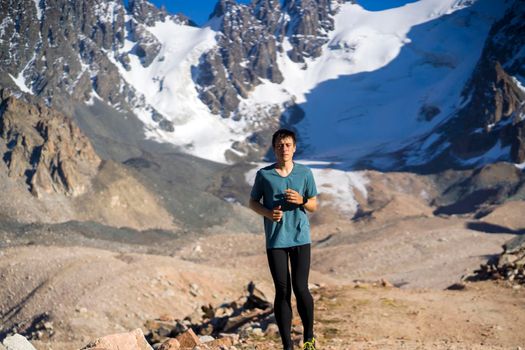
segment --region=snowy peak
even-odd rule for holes
[[[0,39],[1,84],[39,97],[62,110],[74,111],[76,104],[104,104],[120,112],[132,112],[143,122],[146,137],[176,145],[185,152],[219,162],[260,159],[268,149],[266,139],[271,130],[285,126],[299,131],[301,156],[315,161],[342,162],[345,167],[360,166],[387,169],[424,166],[430,162],[470,165],[493,159],[522,159],[522,147],[517,140],[524,139],[518,122],[522,121],[524,68],[523,1],[499,2],[488,0],[421,0],[373,11],[367,10],[368,0],[356,3],[340,0],[255,0],[246,5],[232,0],[219,0],[207,25],[196,29],[184,16],[172,16],[145,0],[131,0],[125,8],[119,1],[85,0],[74,2],[56,0],[58,5],[42,7],[32,0],[23,0],[1,8]],[[462,138],[455,130],[468,130],[473,136]],[[21,13],[29,13],[30,20],[15,22]],[[498,157],[483,157],[489,151]]]
[[[148,26],[154,26],[156,21],[164,21],[167,15],[165,8],[159,9],[151,3],[146,0],[129,0],[127,8],[128,11],[133,17],[137,22],[142,23]]]
[[[219,18],[226,15],[231,15],[235,10],[246,6],[242,5],[240,5],[234,0],[219,0],[216,4],[214,9],[212,13],[211,13],[209,17],[210,19],[215,18]]]
[[[265,80],[278,84],[283,81],[283,76],[277,60],[278,53],[285,52],[292,61],[304,63],[306,58],[315,58],[321,55],[323,46],[328,40],[328,33],[334,29],[334,16],[342,1],[313,0],[285,1],[282,10],[279,1],[274,0],[260,0],[252,2],[250,6],[237,4],[234,0],[219,0],[211,17],[220,23],[217,28],[222,34],[218,40],[219,49],[204,56],[199,67],[201,73],[196,81],[199,86],[200,96],[203,102],[208,105],[212,113],[219,114],[223,117],[239,117],[237,112],[241,99],[247,98],[253,89]]]

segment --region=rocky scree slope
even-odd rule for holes
[[[2,156],[0,172],[5,175],[1,184],[4,194],[0,199],[0,205],[4,216],[24,222],[61,222],[69,220],[91,220],[116,226],[126,226],[140,229],[149,228],[175,228],[173,219],[156,196],[148,191],[140,181],[133,176],[132,172],[121,165],[110,161],[103,161],[95,152],[88,138],[82,133],[73,120],[39,102],[28,103],[11,95],[5,88],[1,93],[0,112],[0,152]]]

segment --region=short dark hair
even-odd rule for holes
[[[296,144],[296,136],[294,132],[290,130],[286,129],[280,129],[274,133],[272,137],[272,147],[275,147],[277,141],[283,138],[289,137],[292,138],[294,145]]]

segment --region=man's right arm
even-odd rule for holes
[[[260,202],[255,200],[252,198],[250,198],[249,203],[249,207],[258,214],[268,218],[271,219],[272,215],[272,211],[264,207]]]
[[[257,201],[252,198],[250,198],[249,203],[249,207],[254,211],[260,215],[261,215],[271,220],[276,222],[280,221],[283,215],[283,213],[280,207],[275,208],[272,210],[268,209],[261,204],[260,201]]]

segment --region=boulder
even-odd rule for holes
[[[189,348],[193,349],[196,346],[201,345],[201,342],[199,338],[192,329],[188,329],[187,331],[181,334],[176,338],[180,344],[181,348]]]
[[[98,350],[120,350],[124,349],[129,350],[154,350],[147,342],[141,329],[136,329],[130,332],[114,334],[103,337],[98,339],[84,347],[83,346],[82,350],[92,349],[91,350],[97,349]]]
[[[3,342],[3,346],[7,350],[36,350],[34,346],[23,336],[19,334],[16,334],[5,338]],[[0,344],[0,349],[2,349],[2,347]]]

